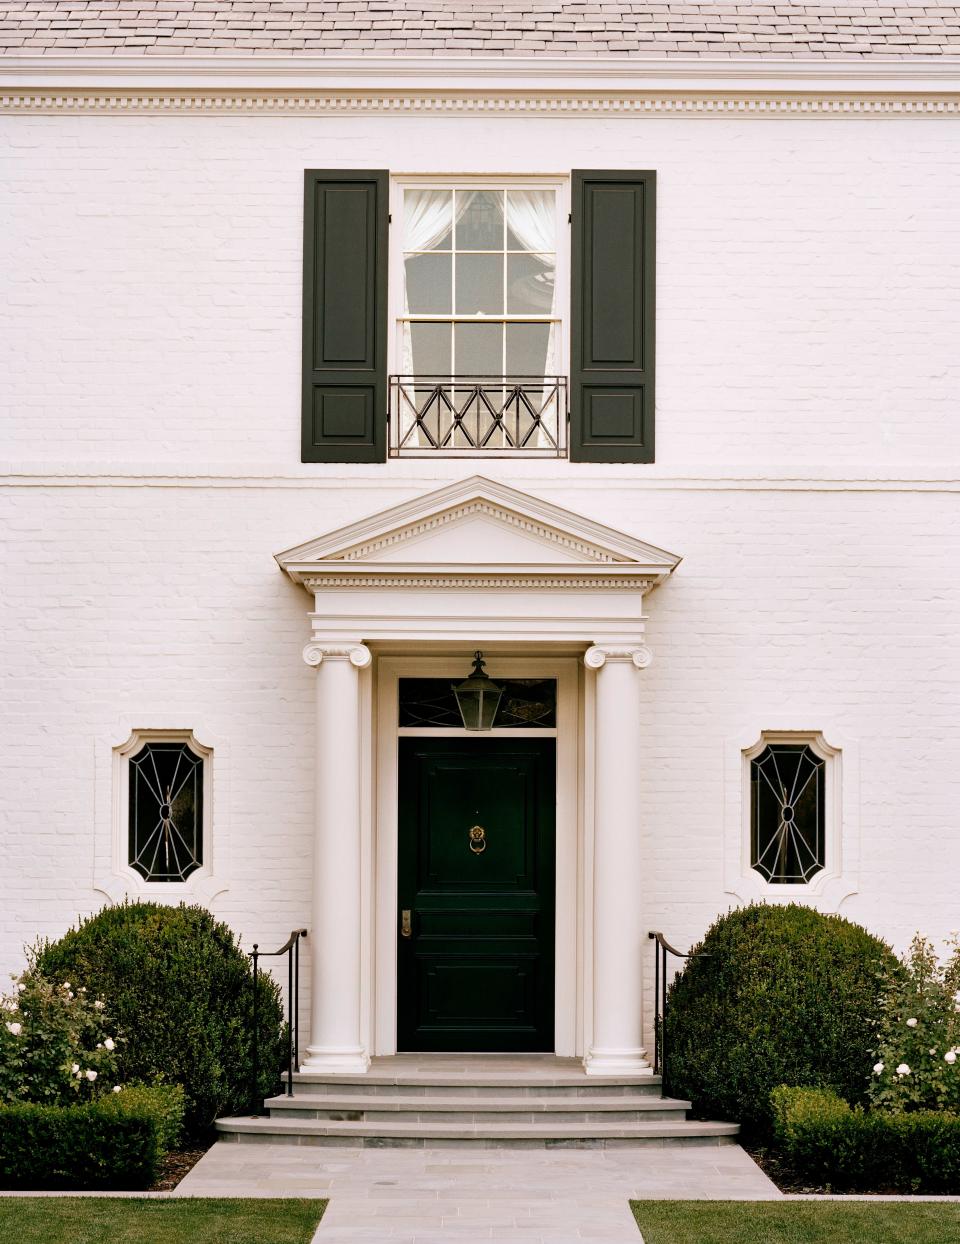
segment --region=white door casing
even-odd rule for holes
[[[652,657],[644,642],[643,595],[672,572],[680,558],[507,486],[476,476],[412,500],[278,555],[279,566],[313,595],[312,634],[303,658],[317,669],[317,791],[311,1036],[304,1068],[332,1073],[363,1071],[371,1053],[388,1054],[396,1050],[396,821],[397,680],[403,670],[437,676],[466,674],[472,650],[483,648],[491,674],[558,678],[557,965],[556,1052],[582,1055],[590,1074],[622,1074],[650,1070],[642,1044],[642,913],[640,909],[639,688],[635,685]]]

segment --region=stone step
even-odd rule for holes
[[[621,1148],[647,1145],[657,1147],[680,1144],[713,1145],[735,1143],[740,1128],[737,1124],[682,1121],[658,1121],[610,1124],[593,1122],[555,1123],[546,1115],[544,1121],[531,1124],[488,1122],[470,1124],[437,1122],[429,1118],[412,1122],[372,1123],[268,1117],[237,1117],[218,1120],[216,1126],[222,1140],[243,1143],[280,1143],[309,1146],[455,1148],[540,1148],[563,1147],[588,1148]]]
[[[573,1099],[580,1097],[622,1096],[660,1098],[662,1077],[652,1075],[612,1078],[587,1076],[582,1070],[533,1076],[525,1072],[439,1071],[386,1072],[374,1070],[358,1075],[332,1075],[320,1073],[295,1072],[293,1078],[295,1096],[343,1097],[348,1095],[419,1096],[442,1098],[469,1096],[474,1097],[503,1097],[509,1094],[524,1097],[553,1097]]]
[[[625,1123],[683,1118],[691,1103],[674,1099],[621,1096],[546,1097],[542,1095],[486,1097],[467,1096],[429,1097],[422,1095],[398,1095],[387,1097],[371,1093],[363,1095],[274,1097],[263,1103],[273,1117],[362,1122],[422,1121],[473,1124],[488,1121],[507,1123],[556,1123],[610,1122]]]

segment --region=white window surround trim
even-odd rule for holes
[[[215,797],[223,808],[229,805],[225,797],[225,744],[199,723],[187,728],[180,717],[176,723],[165,721],[147,726],[121,722],[113,733],[97,740],[95,814],[94,889],[116,904],[128,898],[173,905],[186,901],[208,904],[228,887],[224,879],[222,852],[215,847],[215,825],[220,843],[229,841],[220,812],[215,812]],[[147,742],[184,742],[203,762],[203,864],[183,882],[149,882],[128,864],[129,761]]]
[[[860,833],[859,753],[858,742],[833,729],[812,730],[806,722],[775,729],[746,728],[727,741],[724,748],[724,890],[744,902],[788,903],[801,901],[826,912],[834,912],[859,889]],[[808,744],[813,752],[825,760],[825,866],[808,883],[790,884],[768,882],[751,864],[750,807],[750,763],[768,744]]]
[[[555,316],[557,323],[556,375],[569,376],[570,229],[567,222],[570,212],[571,172],[566,172],[530,174],[515,173],[391,173],[389,198],[390,236],[388,267],[388,313],[389,319],[387,372],[390,376],[400,372],[400,324],[404,316],[403,194],[406,189],[426,188],[447,189],[555,189],[556,195],[557,230],[555,260]],[[477,323],[497,321],[497,316],[478,318]]]

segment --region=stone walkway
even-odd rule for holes
[[[281,1196],[330,1197],[331,1204],[316,1236],[316,1244],[469,1244],[490,1240],[502,1244],[639,1244],[640,1238],[627,1202],[632,1198],[709,1199],[778,1199],[783,1195],[739,1146],[693,1146],[612,1150],[464,1150],[381,1148],[321,1148],[276,1144],[219,1144],[215,1145],[178,1186],[180,1196]]]

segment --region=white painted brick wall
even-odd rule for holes
[[[657,662],[641,676],[648,721],[644,769],[648,871],[642,883],[651,925],[685,944],[724,907],[722,796],[731,735],[744,724],[776,729],[787,715],[860,741],[861,889],[842,910],[902,945],[917,926],[938,937],[959,924],[960,808],[960,526],[957,522],[960,241],[960,148],[956,123],[945,119],[587,119],[26,117],[0,120],[0,453],[21,472],[0,482],[3,553],[0,748],[0,973],[19,967],[23,943],[62,932],[78,914],[97,909],[92,844],[110,810],[95,799],[98,764],[117,723],[202,722],[228,743],[229,778],[216,792],[218,870],[230,886],[212,906],[246,938],[269,944],[309,917],[313,674],[300,661],[308,598],[278,573],[274,552],[478,468],[476,463],[396,463],[374,468],[299,464],[301,195],[304,166],[539,172],[581,167],[653,166],[659,174],[658,463],[634,468],[498,462],[490,473],[685,556],[677,575],[651,598],[649,631]]]

